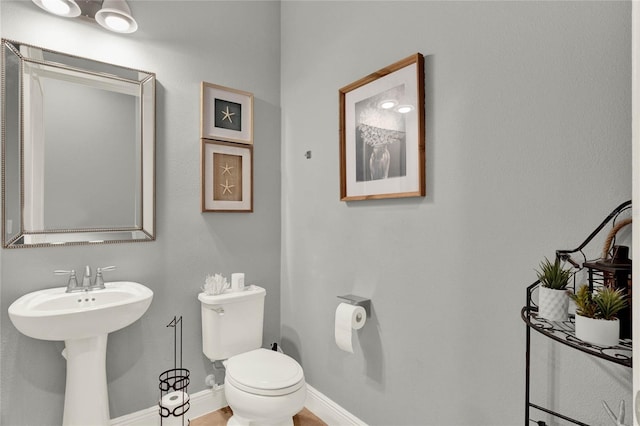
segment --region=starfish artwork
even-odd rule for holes
[[[242,201],[243,193],[243,179],[242,156],[238,155],[218,153],[214,153],[213,158],[214,181],[213,190],[213,199],[219,201]]]
[[[232,194],[231,188],[235,187],[235,185],[231,184],[229,184],[228,179],[226,179],[224,184],[219,184],[223,189],[222,195],[223,193],[223,195],[227,193]]]
[[[214,107],[213,111],[215,111],[214,118],[214,125],[216,128],[242,132],[242,105],[238,103],[216,98],[214,103]]]
[[[231,172],[231,170],[235,168],[227,163],[226,162],[224,166],[222,166],[222,173],[220,174],[224,175],[228,173],[229,175],[233,174]]]
[[[223,121],[227,120],[227,118],[230,123],[233,123],[232,116],[236,115],[235,114],[235,113],[230,111],[228,106],[227,105],[226,110],[221,111],[222,115],[223,115],[222,120]]]

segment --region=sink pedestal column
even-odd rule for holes
[[[67,361],[65,400],[64,405],[63,426],[85,426],[89,425],[102,426],[108,426],[110,421],[106,369],[106,356],[107,334],[103,334],[98,336],[81,339],[66,340],[63,354]]]

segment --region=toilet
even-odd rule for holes
[[[231,426],[293,426],[292,417],[303,409],[306,396],[306,385],[302,368],[293,358],[279,352],[262,348],[264,303],[266,292],[264,288],[252,285],[240,291],[232,292],[228,290],[219,295],[208,295],[203,292],[197,296],[201,303],[203,352],[212,362],[225,360],[226,371],[224,387],[225,397],[233,413],[227,424]]]

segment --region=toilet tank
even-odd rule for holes
[[[241,291],[235,292],[228,290],[219,295],[208,295],[203,292],[197,296],[201,302],[202,334],[203,352],[211,361],[222,360],[229,358],[235,355],[262,347],[265,288],[252,285]]]

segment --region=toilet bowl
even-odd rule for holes
[[[257,349],[229,358],[226,362],[225,395],[228,403],[233,412],[233,416],[228,421],[228,426],[256,426],[260,425],[279,426],[293,426],[292,417],[303,409],[306,396],[306,385],[302,368],[295,360],[288,356],[275,351],[264,349]]]

